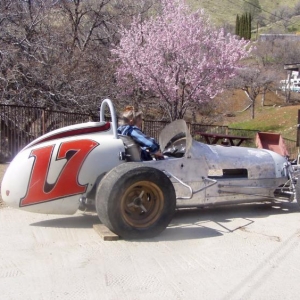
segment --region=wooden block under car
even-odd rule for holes
[[[102,237],[104,241],[114,241],[119,240],[119,236],[114,233],[108,229],[105,225],[101,224],[94,224],[93,227],[96,232]]]

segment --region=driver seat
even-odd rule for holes
[[[141,158],[141,151],[140,147],[130,136],[122,135],[118,135],[119,137],[123,142],[125,149],[125,153],[126,161],[131,162],[138,162],[142,161]]]

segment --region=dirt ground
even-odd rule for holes
[[[276,205],[262,203],[202,210],[179,210],[164,233],[152,239],[132,241],[121,240],[115,241],[104,241],[93,229],[93,224],[99,223],[97,216],[77,214],[70,216],[44,215],[27,212],[7,207],[0,209],[0,283],[1,299],[23,300],[82,300],[115,300],[119,299],[130,300],[198,299],[211,300],[268,300],[299,299],[300,251],[300,213],[297,203],[288,203]]]
[[[260,203],[196,210],[187,209],[177,211],[174,218],[163,233],[152,239],[127,241],[121,239],[117,241],[104,241],[92,227],[100,222],[97,215],[79,212],[72,216],[36,214],[11,208],[0,202],[0,299],[27,300],[75,300],[79,299],[96,300],[100,299],[111,300],[121,299],[128,300],[176,299],[233,300],[243,299],[252,300],[269,300],[298,299],[300,291],[298,280],[300,273],[300,212],[298,203]],[[9,165],[0,165],[0,181]]]
[[[1,182],[2,184],[2,180],[5,172],[9,164],[0,164],[0,184]],[[0,209],[5,206],[5,205],[2,200],[1,195],[0,193]],[[1,188],[1,184],[0,185]]]

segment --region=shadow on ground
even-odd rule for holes
[[[201,209],[181,209],[177,210],[173,219],[166,230],[165,230],[158,236],[152,239],[137,240],[141,242],[152,242],[174,240],[201,239],[205,238],[221,236],[225,233],[232,232],[236,230],[245,228],[256,221],[257,218],[263,218],[274,215],[297,213],[300,211],[299,207],[297,203],[282,203],[260,203],[244,204]],[[96,214],[78,215],[59,218],[32,223],[31,226],[62,228],[92,228],[94,224],[101,223]],[[217,225],[218,229],[211,228],[210,226],[206,226],[209,222]],[[241,220],[240,226],[233,223],[237,219]]]
[[[47,220],[36,222],[29,225],[32,226],[45,227],[56,228],[87,228],[92,228],[94,224],[98,224],[101,223],[97,215],[91,214],[87,215],[79,215],[64,217]]]
[[[178,210],[168,227],[162,234],[155,238],[156,241],[161,240],[179,240],[203,238],[215,237],[241,229],[245,229],[259,218],[265,218],[269,216],[283,214],[299,213],[300,211],[299,205],[296,203],[280,202],[282,203],[260,203],[244,204],[201,209],[188,209]],[[218,229],[211,228],[208,223],[215,224]],[[240,220],[236,225],[236,219]]]

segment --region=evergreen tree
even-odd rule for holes
[[[237,35],[239,35],[239,31],[240,21],[239,15],[237,15],[236,18],[236,22],[235,35],[239,36]]]
[[[251,34],[252,22],[252,17],[251,13],[248,13],[248,40],[252,39],[251,38]]]
[[[241,17],[238,15],[237,14],[236,21],[236,26],[235,33],[242,38],[249,40],[251,39],[251,23],[252,17],[250,13],[244,13]]]

